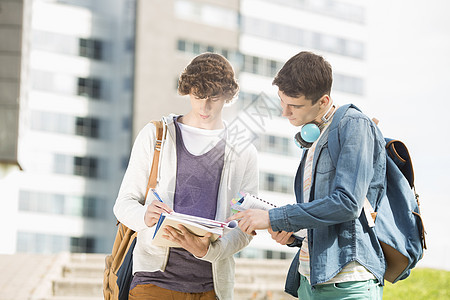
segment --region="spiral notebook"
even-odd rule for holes
[[[232,201],[231,206],[232,209],[238,211],[244,211],[248,209],[254,209],[269,210],[278,207],[278,206],[266,200],[264,200],[248,193],[246,193],[243,197],[236,201]]]
[[[256,196],[246,193],[243,197],[238,200],[234,198],[231,202],[231,209],[235,212],[240,211],[244,211],[248,209],[259,209],[267,211],[271,209],[276,208],[283,205],[277,205],[266,200],[260,198]],[[306,229],[302,229],[294,233],[295,237],[304,238],[306,234]]]

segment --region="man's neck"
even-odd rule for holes
[[[197,128],[209,130],[213,130],[220,129],[224,128],[222,118],[217,118],[216,120],[210,121],[205,121],[201,120],[198,118],[193,117],[192,113],[191,112],[181,117],[178,121],[179,122],[183,124]]]
[[[337,104],[336,106],[331,100],[320,115],[319,113],[318,120],[318,121],[321,125],[321,123],[325,123],[329,121],[331,119],[335,112],[337,108]]]

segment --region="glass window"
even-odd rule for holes
[[[221,27],[231,29],[236,29],[238,26],[238,12],[233,10],[222,7],[215,5],[208,4],[202,3],[195,3],[190,1],[182,0],[177,0],[174,4],[174,12],[176,17],[183,19],[191,21],[203,23],[208,25],[213,26]]]
[[[262,152],[266,152],[271,153],[283,155],[294,155],[294,153],[291,153],[290,148],[290,139],[283,137],[271,135],[261,135],[259,141],[260,139],[260,144],[258,150]]]
[[[94,138],[98,138],[99,136],[99,131],[100,123],[98,119],[94,118],[88,118],[76,117],[75,126],[75,134],[77,135]]]
[[[98,161],[96,158],[86,157],[74,157],[74,175],[77,175],[87,177],[94,178],[98,177]]]
[[[93,78],[78,78],[78,95],[88,97],[95,99],[100,99],[101,97],[101,82],[99,79]]]
[[[227,49],[223,49],[222,48],[221,53],[224,57],[228,59],[229,51]]]
[[[263,173],[260,177],[262,182],[261,183],[261,188],[264,190],[275,192],[290,194],[293,194],[293,184],[294,178],[291,176],[277,174],[269,173]]]
[[[181,51],[185,52],[186,50],[186,41],[184,40],[178,40],[177,43],[177,48],[180,52]]]
[[[268,62],[269,64],[270,76],[273,77],[277,74],[278,70],[278,64],[277,62],[273,60],[269,60]]]
[[[95,250],[95,239],[90,237],[73,237],[58,235],[46,234],[34,232],[21,232],[19,231],[17,235],[17,251],[20,252],[47,253],[56,253],[64,251],[69,251],[79,253],[93,253]]]
[[[45,50],[46,51],[70,55],[77,55],[77,44],[78,42],[76,37],[68,35],[60,34],[52,32],[36,30],[32,30],[31,35],[31,41],[33,49]]]
[[[70,157],[66,155],[59,154],[55,154],[54,157],[53,164],[54,162],[53,168],[55,173],[60,174],[72,174],[73,172],[73,164],[71,164],[71,157]]]
[[[103,46],[101,40],[80,38],[79,41],[79,55],[83,57],[92,58],[92,59],[101,60],[102,58],[102,54]]]
[[[197,55],[201,53],[201,47],[199,43],[193,43],[193,53]]]
[[[247,34],[254,35],[269,39],[274,39],[283,42],[293,44],[297,46],[309,47],[342,55],[358,58],[363,58],[364,47],[362,43],[357,41],[345,39],[339,37],[311,31],[307,31],[290,26],[282,25],[249,17],[243,17],[243,22],[242,31]]]
[[[100,207],[100,200],[96,197],[83,195],[79,196],[47,193],[34,191],[20,191],[19,196],[19,210],[22,211],[60,215],[68,215],[82,217],[103,217]]]
[[[335,74],[334,77],[334,88],[339,91],[355,94],[362,95],[364,94],[364,80],[361,78],[345,75],[339,74]]]
[[[95,239],[87,237],[71,237],[70,240],[70,251],[73,253],[93,253],[95,250]]]

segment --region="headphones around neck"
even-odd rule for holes
[[[336,105],[332,104],[325,114],[321,118],[322,122],[318,124],[314,121],[306,124],[302,126],[299,132],[295,135],[294,140],[295,144],[302,149],[307,149],[311,147],[315,141],[317,141],[322,131],[325,126],[331,119],[334,114],[335,110],[330,114],[331,109]]]

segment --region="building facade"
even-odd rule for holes
[[[186,114],[190,106],[188,98],[177,95],[177,80],[180,73],[193,57],[205,51],[220,53],[232,62],[240,85],[240,94],[233,104],[225,108],[225,116],[232,132],[245,132],[241,142],[255,144],[259,151],[260,179],[260,196],[281,203],[294,203],[293,181],[302,151],[295,146],[293,138],[297,130],[282,118],[275,87],[270,82],[287,59],[302,50],[309,50],[323,55],[333,65],[334,77],[332,97],[338,104],[351,102],[364,107],[366,100],[367,37],[366,18],[367,3],[354,0],[231,0],[137,0],[91,1],[81,0],[2,1],[8,3],[27,3],[21,27],[25,28],[20,48],[22,78],[12,80],[1,69],[0,84],[4,86],[6,82],[20,82],[20,104],[17,133],[17,158],[24,171],[14,171],[14,180],[0,182],[9,187],[8,202],[11,227],[8,246],[0,252],[110,252],[114,233],[112,207],[127,163],[132,142],[141,128],[149,122],[169,113]],[[237,256],[264,258],[288,258],[295,250],[275,244],[264,230]],[[0,59],[5,63],[4,55],[13,55],[10,49],[0,48]],[[4,96],[0,103],[3,112],[6,104]]]
[[[14,174],[14,178],[9,180],[15,187],[7,197],[2,193],[2,203],[8,203],[8,226],[2,226],[9,234],[9,240],[3,242],[0,251],[4,253],[21,252],[47,253],[64,251],[77,252],[110,252],[115,232],[112,208],[127,162],[131,146],[131,112],[132,114],[135,11],[134,0],[100,1],[69,0],[53,1],[35,0],[22,2],[24,6],[23,23],[30,25],[23,30],[22,46],[23,50],[21,68],[25,78],[21,80],[20,113],[17,156],[23,171]],[[8,9],[15,1],[2,1],[2,12]]]

